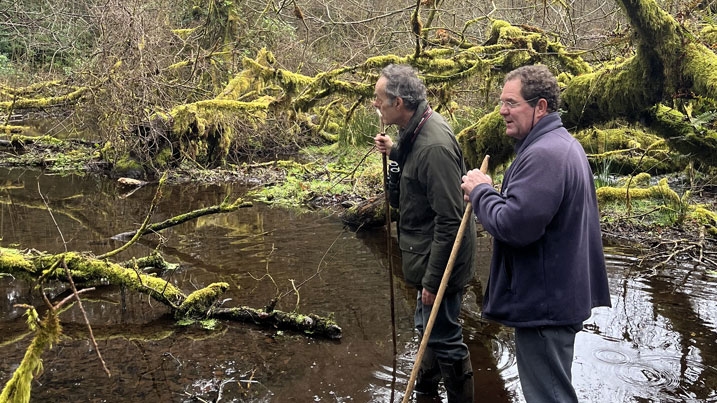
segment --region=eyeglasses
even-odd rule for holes
[[[507,101],[499,100],[498,103],[499,108],[503,106],[504,105],[511,109],[515,108],[524,103],[527,103],[539,98],[540,97],[535,97],[527,100],[514,102],[515,101]]]

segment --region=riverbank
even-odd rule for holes
[[[252,189],[249,194],[257,201],[290,209],[329,210],[340,213],[348,207],[361,203],[381,191],[380,174],[380,159],[364,149],[345,150],[340,157],[335,157],[336,149],[315,151],[310,158],[297,156],[279,160],[231,164],[223,168],[205,169],[195,165],[184,164],[167,171],[167,182],[176,184],[189,183],[236,183]],[[657,203],[607,203],[601,206],[601,225],[606,243],[638,249],[643,263],[647,267],[670,263],[693,264],[708,271],[717,271],[717,239],[704,230],[703,226],[692,220],[683,220],[677,225],[665,224],[676,220],[659,217],[676,213],[668,211]],[[75,140],[60,142],[39,140],[31,143],[17,144],[6,142],[0,145],[6,149],[0,156],[0,167],[38,169],[53,174],[97,175],[112,178],[129,177],[152,183],[156,175],[142,171],[116,171],[111,162],[100,160],[99,145],[91,142]],[[701,206],[713,212],[717,207],[714,189],[703,187],[700,191],[690,193],[689,205]],[[328,166],[337,160],[343,160],[342,165]],[[312,160],[312,167],[299,160]],[[344,178],[352,178],[350,186],[346,185]],[[361,179],[356,179],[359,166]],[[627,210],[625,204],[631,204]]]

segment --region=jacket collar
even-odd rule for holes
[[[425,113],[429,106],[428,102],[424,99],[418,106],[412,117],[409,121],[405,128],[401,129],[399,132],[399,141],[402,142],[405,140],[410,140],[413,136]]]
[[[515,145],[515,150],[516,154],[520,154],[527,147],[545,134],[558,128],[564,126],[558,112],[552,112],[540,119],[527,136],[523,139],[518,141]]]

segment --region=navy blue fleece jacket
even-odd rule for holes
[[[476,186],[469,196],[475,213],[485,230],[492,235],[494,241],[489,280],[484,298],[484,317],[514,327],[527,327],[574,324],[582,322],[590,316],[593,306],[611,306],[599,222],[599,215],[592,173],[582,146],[564,128],[558,113],[554,112],[543,117],[525,138],[516,144],[516,158],[505,173],[500,193],[487,184]]]

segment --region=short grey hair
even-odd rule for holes
[[[535,106],[540,98],[547,100],[547,108],[548,112],[554,112],[558,110],[560,91],[556,78],[545,65],[529,65],[520,67],[510,72],[505,76],[504,83],[512,80],[519,79],[521,83],[521,95],[528,103],[531,107]]]
[[[383,68],[381,72],[381,76],[386,78],[386,94],[392,105],[399,96],[409,110],[416,110],[421,102],[426,100],[427,94],[426,86],[418,76],[417,71],[412,67],[408,65],[398,65],[392,64]]]

